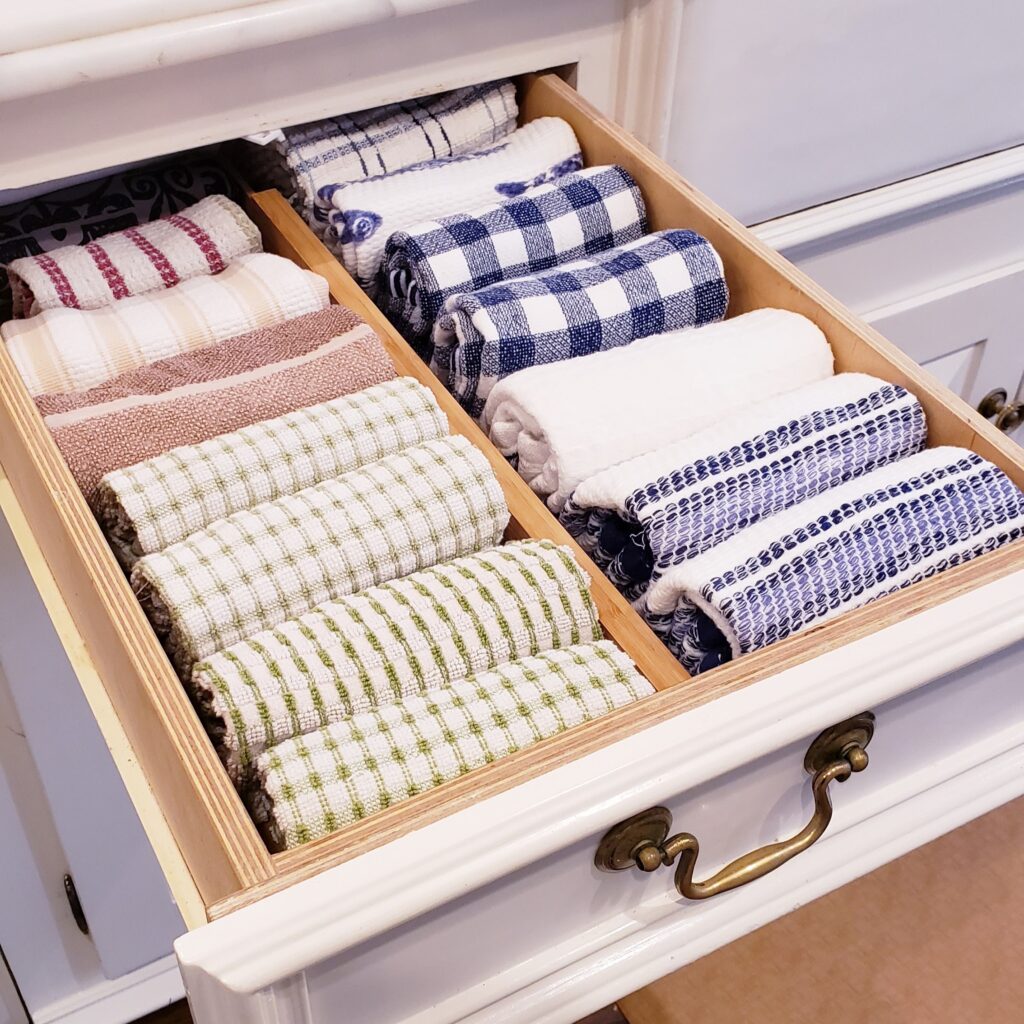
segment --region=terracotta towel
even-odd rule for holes
[[[97,498],[98,515],[111,544],[122,552],[124,564],[177,542],[227,515],[302,489],[360,467],[415,444],[448,435],[448,421],[431,392],[415,379],[404,377],[253,424],[194,445],[179,446],[157,456],[108,473],[101,481]]]
[[[31,394],[88,389],[127,370],[185,351],[199,349],[222,339],[326,307],[329,300],[326,280],[279,256],[258,252],[233,261],[217,275],[192,278],[162,292],[128,298],[101,309],[84,311],[60,307],[26,320],[11,321],[0,328],[11,357]]]
[[[283,358],[222,379],[186,384],[157,395],[138,395],[47,417],[46,421],[79,486],[95,511],[98,485],[105,474],[186,444],[194,444],[254,423],[370,387],[395,377],[393,366],[370,327],[345,311],[353,326],[340,335],[307,351],[292,355],[288,346],[281,346]],[[248,334],[254,343],[259,335],[273,343],[272,329]]]
[[[220,273],[233,258],[261,251],[262,244],[258,228],[238,205],[223,195],[213,195],[177,213],[143,225],[105,235],[81,245],[69,245],[41,254],[16,259],[7,267],[15,317],[31,317],[46,309],[65,307],[85,310],[101,308],[124,298],[166,289],[192,277]]]
[[[199,350],[179,354],[123,373],[93,388],[83,391],[61,392],[37,396],[35,402],[41,416],[46,417],[133,396],[162,394],[184,386],[219,380],[266,366],[280,360],[307,354],[332,338],[345,333],[364,321],[346,307],[336,305],[229,338]]]

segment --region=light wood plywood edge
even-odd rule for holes
[[[116,766],[187,927],[191,929],[207,922],[205,904],[129,741],[85,645],[6,476],[0,467],[0,509],[8,524]]]

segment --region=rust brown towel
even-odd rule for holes
[[[395,370],[373,330],[348,309],[337,307],[232,339],[212,350],[174,358],[127,374],[89,393],[97,403],[79,407],[65,401],[63,411],[48,411],[42,403],[46,423],[90,505],[95,508],[98,485],[103,475],[182,445],[194,444],[245,426],[364,389],[395,377]]]

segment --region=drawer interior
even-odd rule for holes
[[[70,655],[99,679],[168,826],[168,833],[190,876],[178,884],[210,917],[220,915],[569,760],[892,623],[1024,566],[1024,542],[1019,542],[692,680],[612,585],[580,549],[285,200],[273,190],[250,195],[250,213],[263,233],[265,250],[290,258],[326,278],[334,300],[359,312],[380,335],[399,372],[419,379],[437,396],[454,432],[466,435],[487,454],[513,512],[507,538],[547,538],[572,546],[590,574],[603,628],[632,658],[660,693],[472,773],[328,837],[281,854],[269,854],[222,767],[186,695],[5,351],[0,353],[0,463],[82,643]],[[730,316],[765,306],[783,307],[809,316],[833,345],[837,370],[863,371],[900,384],[918,396],[928,416],[930,443],[967,446],[998,465],[1020,486],[1024,486],[1024,453],[953,395],[680,178],[671,168],[594,110],[556,75],[524,77],[520,91],[521,121],[554,114],[573,125],[588,165],[618,163],[634,176],[645,196],[652,230],[688,226],[707,237],[722,256],[731,293]]]

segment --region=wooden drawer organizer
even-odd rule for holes
[[[6,352],[0,350],[0,459],[10,487],[0,479],[0,498],[20,540],[99,720],[107,709],[107,737],[190,927],[217,917],[562,763],[883,627],[1024,566],[1024,541],[1010,546],[813,630],[741,659],[692,681],[583,552],[575,550],[591,576],[604,631],[630,654],[660,693],[299,849],[271,856],[261,841],[173,671]],[[588,165],[619,163],[633,175],[645,194],[652,230],[688,226],[709,238],[723,258],[731,294],[730,316],[764,306],[784,307],[804,314],[820,326],[832,344],[838,370],[859,370],[899,383],[918,395],[928,415],[931,443],[974,448],[1024,486],[1024,453],[890,344],[860,322],[614,124],[602,117],[556,75],[525,78],[521,91],[521,120],[556,114],[574,126]],[[567,534],[278,193],[262,192],[251,196],[251,212],[262,231],[266,249],[288,257],[327,278],[333,298],[357,311],[378,331],[398,369],[429,386],[448,415],[452,431],[466,435],[486,452],[502,484],[512,515],[508,538],[537,537],[572,544]]]

